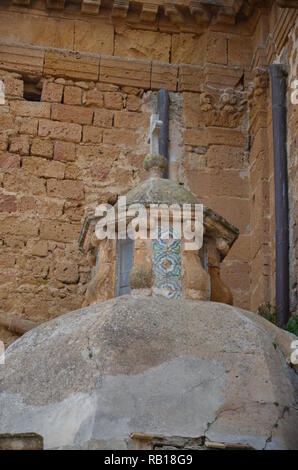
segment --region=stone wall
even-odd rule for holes
[[[200,201],[214,209],[240,229],[240,236],[224,262],[222,270],[223,281],[232,289],[236,306],[254,310],[265,301],[274,301],[274,193],[270,95],[267,67],[288,46],[293,75],[297,57],[294,45],[298,35],[294,27],[296,10],[282,9],[265,2],[245,18],[233,24],[216,22],[208,24],[174,22],[173,16],[160,16],[157,21],[143,23],[132,11],[127,18],[110,17],[105,11],[98,16],[81,15],[74,3],[63,10],[46,11],[43,2],[31,2],[30,9],[15,5],[7,0],[0,8],[0,79],[5,80],[6,102],[0,108],[0,312],[38,321],[44,321],[71,310],[81,307],[90,275],[89,262],[78,248],[77,240],[85,213],[98,202],[111,202],[143,179],[142,159],[148,150],[147,137],[154,93],[163,86],[170,90],[170,175],[193,191]],[[295,134],[297,127],[297,111],[289,105],[290,190],[291,220],[297,219],[295,185],[296,171]],[[297,258],[296,229],[293,221],[291,235],[291,259]],[[291,261],[292,292],[294,292],[296,263]],[[2,329],[0,336],[8,342],[14,337]]]

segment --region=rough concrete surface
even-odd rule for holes
[[[169,300],[162,297],[136,297],[128,295],[67,314],[44,324],[27,333],[8,348],[5,365],[0,366],[0,433],[35,432],[43,436],[45,448],[133,448],[129,433],[136,432],[169,436],[204,437],[213,441],[248,444],[257,449],[298,449],[298,420],[296,374],[288,365],[282,351],[288,341],[289,347],[293,337],[284,331],[279,334],[264,320],[255,320],[253,315],[234,307],[210,302]],[[280,350],[279,341],[284,344]]]

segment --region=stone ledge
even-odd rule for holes
[[[8,45],[0,42],[0,69],[39,77],[48,76],[70,79],[80,81],[87,81],[100,82],[123,86],[157,90],[164,87],[171,91],[178,91],[201,92],[205,82],[219,88],[233,87],[239,80],[243,72],[242,67],[232,67],[208,64],[204,67],[187,64],[171,64],[159,62],[93,54],[49,48],[44,48],[33,46],[22,46]]]

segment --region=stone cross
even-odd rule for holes
[[[153,114],[151,115],[150,124],[150,133],[149,137],[150,145],[150,154],[153,155],[158,155],[159,153],[159,138],[160,130],[163,124],[163,122],[159,119],[159,115],[157,114]]]

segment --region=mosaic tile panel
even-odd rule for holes
[[[164,239],[160,238],[163,234],[159,231],[159,238],[155,239],[153,241],[153,288],[154,292],[165,296],[168,298],[181,298],[182,289],[181,276],[181,241],[174,239],[172,231],[170,231],[170,239]]]

